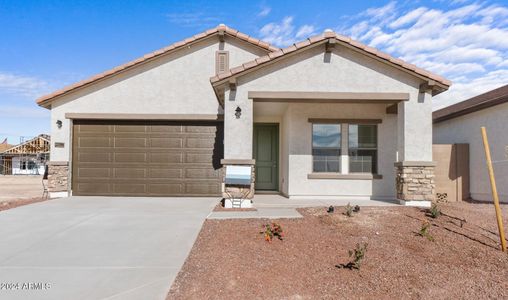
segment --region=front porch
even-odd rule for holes
[[[397,160],[397,115],[386,113],[386,108],[393,103],[360,104],[356,103],[340,103],[258,102],[254,100],[253,107],[253,146],[252,157],[255,161],[255,192],[268,192],[266,182],[276,181],[273,191],[292,199],[364,199],[396,200],[395,175],[394,164]],[[267,136],[271,127],[277,130],[277,142],[271,142]],[[267,165],[269,160],[273,161],[271,171]]]

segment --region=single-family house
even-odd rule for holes
[[[224,168],[231,166],[252,166],[252,193],[279,193],[289,198],[336,199],[366,198],[373,199],[399,199],[405,204],[428,204],[434,197],[432,146],[432,97],[447,90],[451,83],[444,78],[329,30],[283,49],[277,48],[222,24],[216,27],[38,99],[37,104],[51,110],[52,139],[49,178],[51,195],[172,196],[220,196],[224,188]]]
[[[50,136],[46,134],[41,134],[37,136],[23,141],[18,145],[7,147],[0,152],[0,172],[4,175],[44,175],[46,162],[49,161],[50,147]]]
[[[469,169],[475,172],[470,177],[470,197],[475,200],[484,201],[492,201],[490,182],[487,169],[484,147],[481,132],[481,127],[485,127],[487,132],[500,201],[508,203],[508,84],[501,87],[433,112],[434,132],[434,144],[445,144],[462,143],[469,144]]]

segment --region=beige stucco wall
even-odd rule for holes
[[[362,104],[291,104],[288,110],[290,117],[289,142],[289,193],[290,197],[309,196],[337,196],[346,197],[350,196],[359,197],[387,198],[391,199],[395,198],[395,172],[394,165],[396,161],[397,141],[397,116],[385,114],[386,105]],[[321,179],[308,179],[308,174],[312,173],[312,124],[308,122],[309,118],[366,119],[382,119],[382,123],[378,124],[378,174],[382,175],[383,179],[367,180]]]
[[[470,189],[471,197],[476,200],[488,201],[492,201],[490,183],[486,167],[485,156],[480,128],[486,126],[493,161],[498,162],[494,164],[494,170],[496,177],[498,191],[501,201],[508,202],[508,130],[507,126],[508,114],[508,102],[459,117],[434,124],[434,143],[439,144],[462,143],[468,143],[470,156],[469,160],[470,166]]]
[[[292,56],[271,66],[246,74],[238,79],[238,86],[236,91],[226,91],[225,112],[225,157],[243,159],[252,158],[252,127],[253,117],[252,113],[253,105],[252,100],[247,98],[248,91],[308,91],[341,92],[405,92],[410,94],[410,101],[399,104],[398,125],[397,131],[400,138],[398,142],[398,159],[409,161],[432,161],[432,119],[431,115],[432,107],[430,94],[419,94],[419,86],[423,81],[411,75],[353,51],[345,48],[335,49],[331,57],[324,53],[324,45],[302,53]],[[242,117],[238,119],[234,117],[234,111],[238,105],[242,110]]]
[[[51,159],[55,161],[70,161],[70,149],[71,121],[65,118],[65,113],[117,113],[154,114],[215,114],[223,113],[208,79],[215,74],[215,57],[217,49],[229,51],[230,66],[235,66],[265,54],[265,51],[231,38],[226,38],[225,43],[219,43],[218,37],[215,36],[189,46],[176,52],[169,54],[108,79],[60,98],[52,104],[51,119],[52,140]],[[54,142],[65,142],[65,148],[53,148]],[[61,120],[63,125],[61,129],[56,128],[56,120]]]
[[[399,115],[386,115],[386,104],[316,104],[293,103],[288,105],[287,110],[281,113],[281,168],[280,192],[293,198],[314,196],[333,197],[333,196],[383,198],[396,198],[394,161],[432,161],[432,107],[430,94],[419,94],[419,86],[423,81],[411,75],[348,49],[343,48],[335,49],[331,57],[324,53],[324,45],[313,49],[288,58],[276,64],[253,72],[238,78],[236,91],[226,91],[225,112],[225,158],[252,159],[252,122],[258,118],[256,111],[252,112],[254,105],[247,95],[249,91],[302,91],[347,92],[387,92],[410,93],[410,101],[399,103]],[[379,136],[378,173],[384,176],[381,180],[308,179],[307,175],[312,172],[311,140],[311,125],[307,118],[348,118],[352,119],[373,118],[383,120],[378,129]],[[233,114],[238,105],[242,110],[242,116],[238,120]]]

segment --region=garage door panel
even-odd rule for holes
[[[175,167],[176,168],[164,169],[157,169],[151,168],[149,171],[149,177],[154,179],[158,178],[160,179],[164,178],[169,179],[177,179],[182,178],[183,170]]]
[[[116,125],[115,128],[115,132],[118,133],[145,133],[147,130],[147,126],[139,125]]]
[[[129,179],[130,178],[145,178],[146,176],[147,170],[144,168],[115,168],[114,171],[114,178],[121,178],[119,179],[125,178]]]
[[[115,162],[120,163],[143,163],[147,162],[147,154],[145,153],[114,153],[114,158]]]
[[[159,138],[150,138],[150,147],[153,148],[182,148],[183,146],[183,138],[162,137],[157,137]]]
[[[186,169],[185,172],[185,177],[187,178],[200,179],[204,179],[219,178],[220,174],[220,170],[202,169],[197,169],[194,168],[190,169]]]
[[[181,125],[172,125],[170,126],[151,126],[150,129],[151,132],[174,133],[179,133],[183,132],[183,126]]]
[[[88,137],[80,137],[78,141],[79,145],[79,147],[84,148],[90,147],[94,148],[99,147],[103,148],[106,147],[111,147],[112,143],[111,138],[107,137],[95,137],[92,136]]]
[[[185,126],[185,132],[190,133],[214,133],[216,132],[216,128],[215,127],[205,126],[195,126],[191,125],[189,126]]]
[[[134,194],[132,195],[139,194],[147,194],[146,184],[142,184],[142,183],[138,184],[134,184],[129,182],[130,183],[117,183],[113,184],[113,192],[116,194]]]
[[[185,162],[186,163],[211,163],[213,160],[213,155],[210,154],[212,153],[186,153]]]
[[[185,186],[185,193],[189,194],[200,195],[208,195],[212,193],[220,188],[220,186],[218,183],[202,182],[198,182],[194,183],[186,183]]]
[[[181,183],[155,183],[153,184],[149,184],[148,189],[149,189],[149,193],[153,195],[181,195],[186,193],[184,193],[183,184]]]
[[[215,142],[213,139],[207,138],[190,138],[190,137],[186,139],[186,147],[191,148],[203,148],[212,149],[214,146]]]
[[[112,161],[112,155],[109,153],[100,153],[88,152],[84,152],[82,153],[78,153],[78,160],[81,162],[91,162],[104,163]]]
[[[182,163],[183,161],[183,154],[181,153],[150,153],[150,157],[149,162],[152,163]]]
[[[134,138],[120,137],[116,137],[114,138],[115,148],[129,148],[142,147],[142,148],[146,147],[147,141],[147,139],[143,137]]]
[[[74,193],[85,195],[105,195],[110,194],[110,184],[106,183],[107,182],[102,183],[94,181],[95,182],[82,182],[78,183],[74,190]]]
[[[78,169],[78,176],[81,178],[107,178],[111,177],[111,175],[110,168],[103,168],[99,167],[95,168],[88,168],[84,167]]]
[[[76,125],[75,128],[75,132],[80,133],[100,133],[113,132],[113,126],[109,125],[95,124],[89,124],[85,125]]]
[[[204,122],[120,121],[85,121],[75,120],[74,125],[73,150],[73,177],[72,188],[75,195],[152,196],[220,196],[221,187],[220,164],[222,156],[222,125],[218,123]]]

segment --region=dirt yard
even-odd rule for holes
[[[328,214],[324,208],[312,208],[299,210],[305,218],[277,220],[284,229],[284,241],[276,240],[266,243],[259,231],[268,220],[253,219],[231,220],[207,220],[185,264],[171,288],[167,299],[337,299],[356,298],[377,299],[402,298],[435,299],[499,299],[508,297],[508,254],[500,252],[493,204],[454,203],[441,205],[443,215],[435,219],[426,216],[424,211],[417,208],[401,207],[364,207],[350,218],[342,214],[343,208],[338,206],[333,214]],[[336,265],[349,263],[348,250],[353,249],[357,243],[368,243],[366,255],[360,270],[340,268]],[[433,241],[418,234],[425,219],[431,222],[429,232]],[[505,228],[508,229],[508,205],[503,205]]]
[[[0,211],[23,205],[31,204],[32,203],[42,201],[41,197],[43,192],[42,180],[42,176],[26,175],[0,175]]]
[[[42,176],[28,175],[0,175],[0,201],[8,200],[23,199],[28,199],[42,196],[43,191],[42,180]]]

